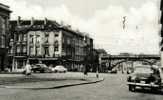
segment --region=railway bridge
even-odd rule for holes
[[[99,62],[101,67],[102,72],[104,72],[110,70],[114,68],[121,68],[123,69],[129,66],[129,67],[133,67],[136,64],[145,64],[152,65],[156,65],[160,64],[160,56],[158,55],[104,55],[106,56],[102,56],[99,58]]]

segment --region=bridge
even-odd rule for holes
[[[160,56],[158,55],[102,55],[104,56],[100,56],[99,60],[101,68],[102,68],[102,72],[104,72],[108,70],[110,70],[114,68],[123,67],[127,67],[125,66],[130,65],[130,67],[133,67],[135,63],[138,64],[145,64],[154,65],[160,63]]]

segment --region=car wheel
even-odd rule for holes
[[[129,91],[130,91],[134,92],[135,90],[135,86],[131,85],[129,85]]]
[[[152,87],[151,90],[151,91],[156,92],[157,92],[157,88]]]
[[[41,69],[40,73],[44,73],[46,71],[42,70]]]

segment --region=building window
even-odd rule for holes
[[[45,56],[49,56],[49,48],[47,47],[45,47]]]
[[[65,43],[65,39],[67,39],[63,37],[62,39],[62,43]]]
[[[0,48],[5,48],[5,38],[6,37],[2,36],[0,38]]]
[[[45,37],[45,43],[48,43],[48,37]]]
[[[20,46],[17,46],[16,48],[16,52],[19,53],[21,52],[21,50]]]
[[[48,43],[48,39],[49,35],[48,32],[45,32],[45,43]]]
[[[59,45],[58,41],[55,41],[54,44],[54,52],[57,51],[58,51]]]
[[[32,47],[30,47],[29,54],[32,55],[34,51],[34,48]]]
[[[13,48],[10,48],[9,53],[11,54],[15,53],[13,51]]]
[[[4,18],[0,16],[0,48],[5,48],[5,22]]]
[[[55,53],[55,51],[59,51],[58,46],[55,46],[54,51]]]
[[[30,43],[33,43],[34,42],[34,38],[33,35],[30,35]]]
[[[26,53],[27,51],[27,50],[26,46],[23,46],[23,53]]]
[[[25,33],[23,36],[23,41],[27,41],[27,35]]]
[[[18,37],[18,41],[21,42],[22,41],[21,37],[22,39],[22,34],[19,34]]]
[[[72,43],[70,43],[70,38],[67,38],[67,43],[68,45]]]
[[[47,37],[49,36],[49,33],[47,32],[44,33],[46,38]]]
[[[40,48],[38,47],[36,47],[36,54],[38,57],[40,50]]]
[[[55,37],[58,37],[60,35],[57,33],[55,33]]]
[[[38,35],[36,35],[36,43],[40,43],[40,36]]]
[[[5,34],[5,22],[4,18],[0,16],[0,34],[6,35]]]

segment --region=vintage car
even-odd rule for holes
[[[135,91],[137,87],[140,87],[144,89],[147,88],[153,90],[161,89],[162,88],[161,83],[161,78],[160,74],[162,72],[160,72],[161,70],[157,67],[152,66],[148,65],[138,65],[140,66],[135,66],[134,71],[133,73],[129,75],[127,79],[127,83],[129,88],[129,91]]]
[[[30,69],[34,72],[40,72],[41,73],[50,72],[50,69],[44,64],[34,64],[36,65],[32,65],[32,69]]]
[[[59,73],[66,73],[67,72],[67,68],[66,68],[62,65],[57,65],[56,67],[52,68],[51,67],[52,72]]]

